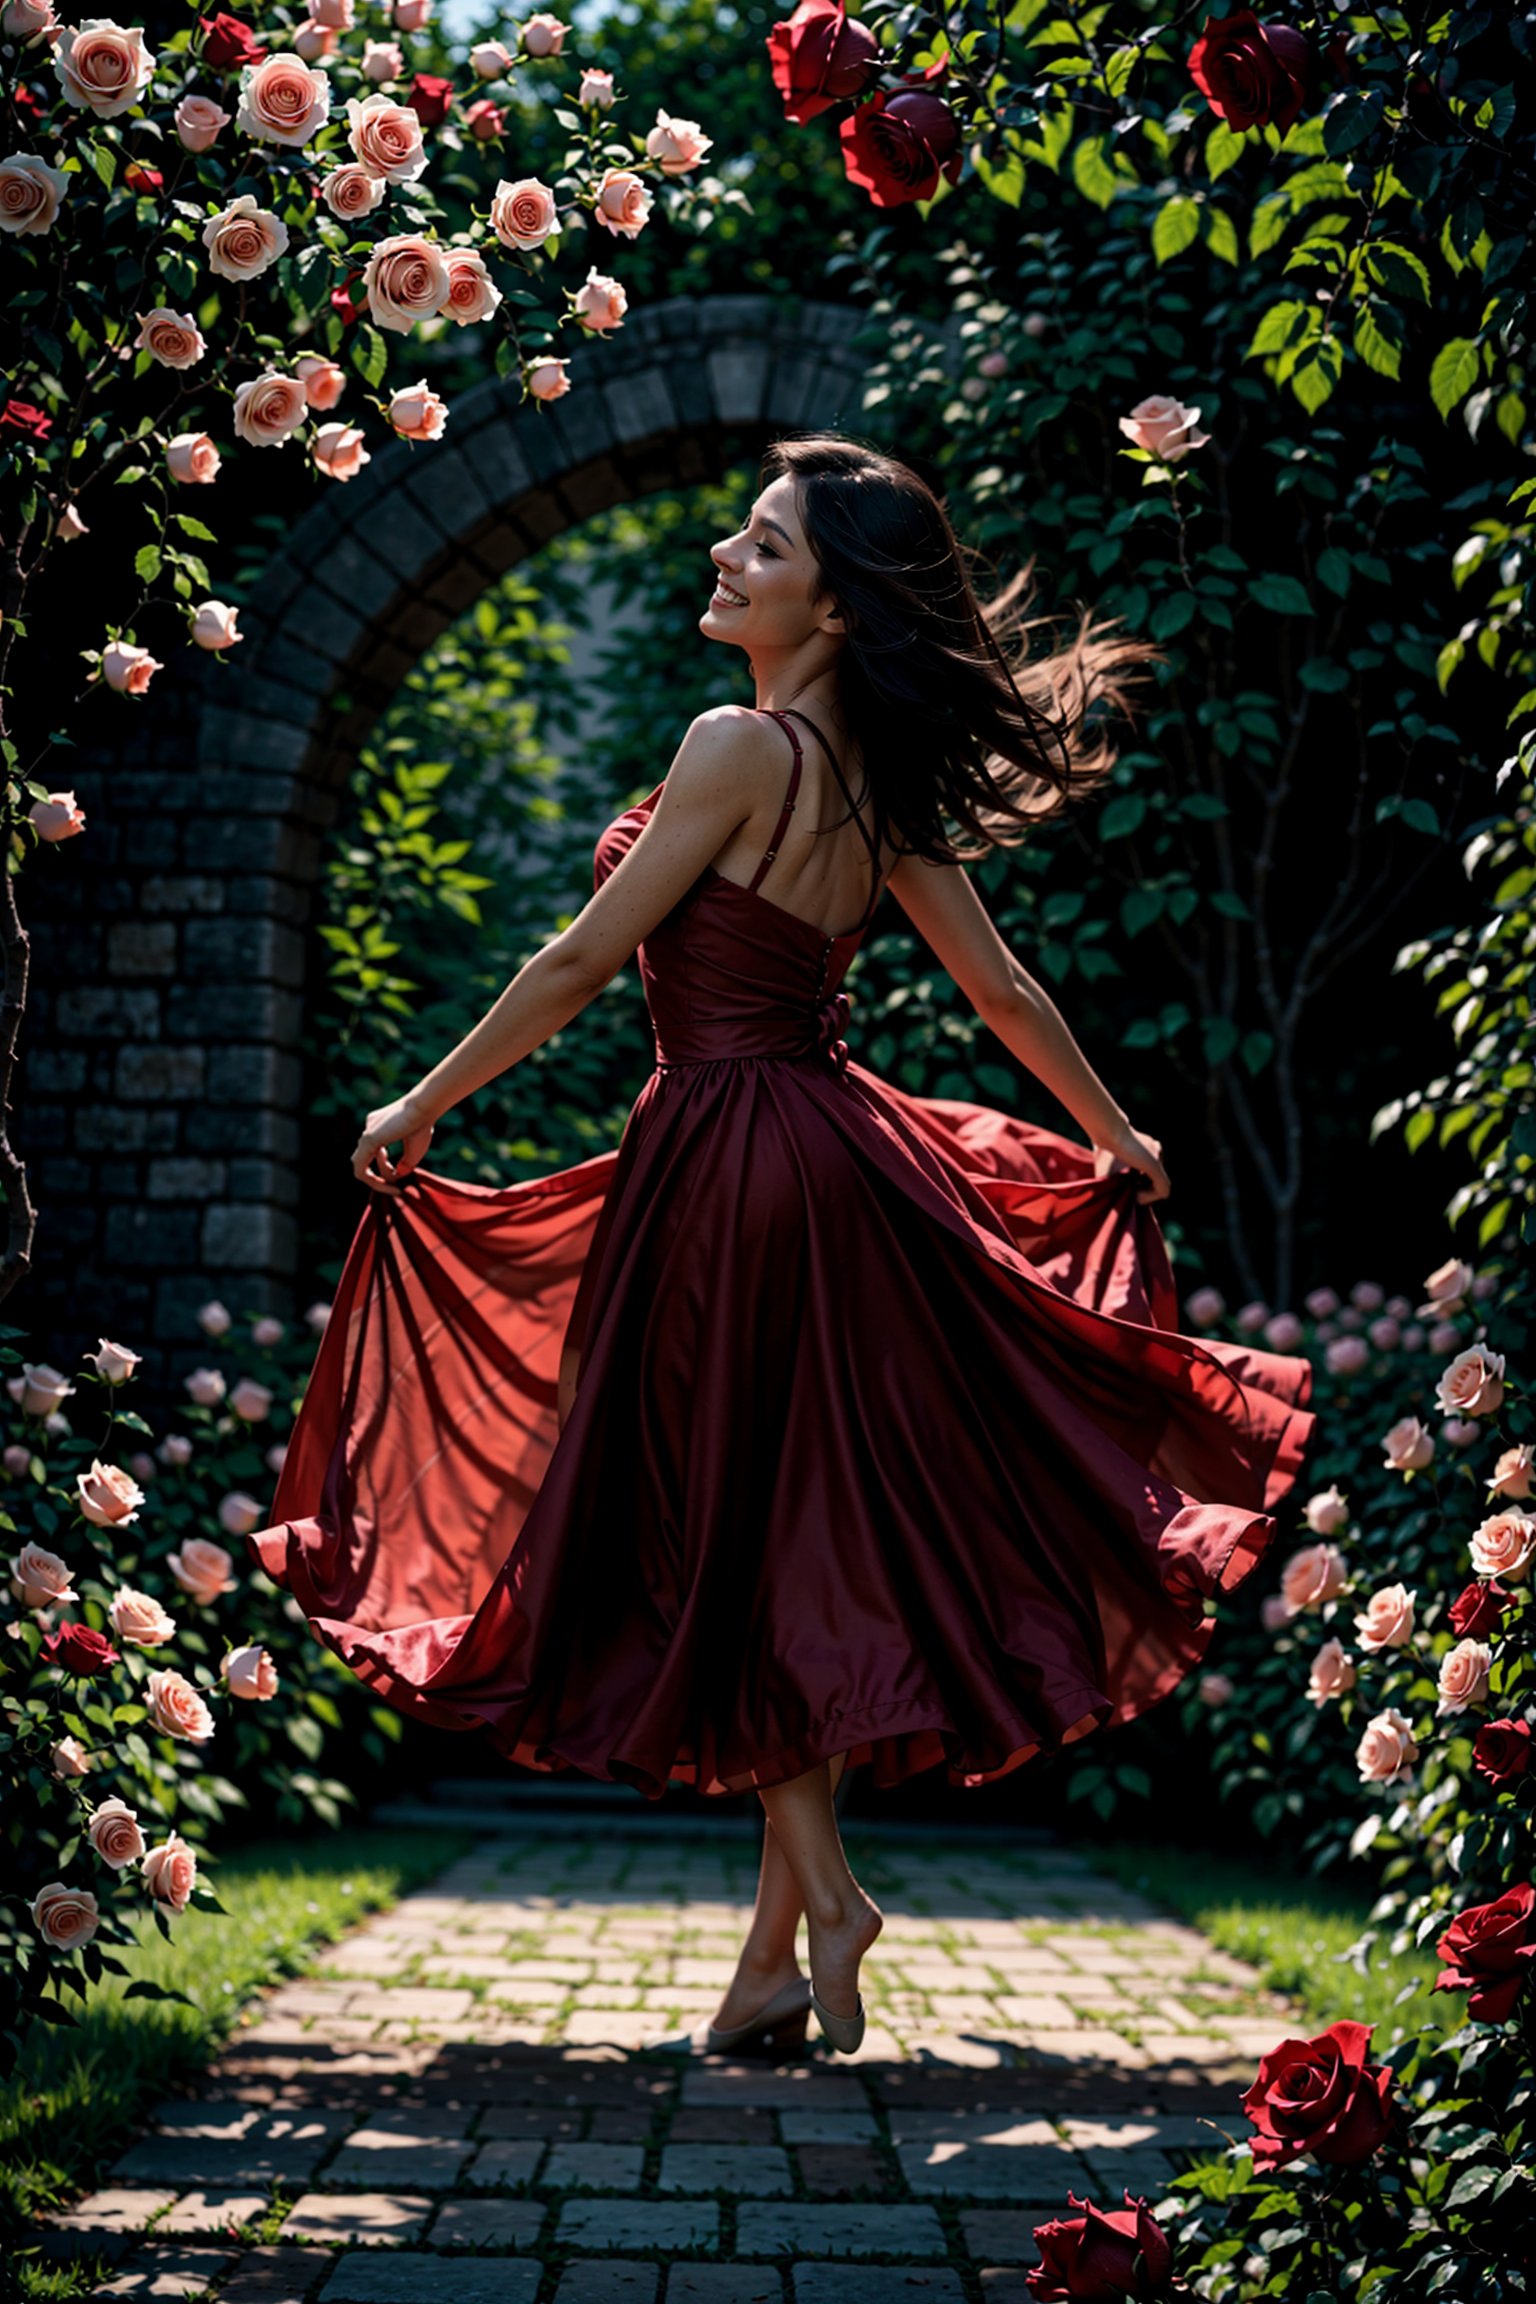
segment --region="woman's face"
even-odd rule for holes
[[[718,584],[698,622],[704,636],[731,642],[757,654],[795,649],[820,630],[841,638],[842,625],[830,598],[823,594],[812,600],[820,578],[798,515],[792,477],[782,474],[759,493],[746,524],[734,535],[710,549]]]

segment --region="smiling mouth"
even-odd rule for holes
[[[716,588],[712,596],[712,602],[733,606],[744,606],[749,604],[744,597],[731,591],[722,579],[717,578]]]

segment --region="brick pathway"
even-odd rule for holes
[[[863,1969],[870,2028],[856,2059],[814,2048],[794,2066],[636,2055],[642,2037],[712,2013],[731,1971],[756,1879],[756,1846],[603,1825],[582,1841],[520,1835],[483,1848],[332,1949],[313,1973],[262,2001],[189,2100],[164,2104],[97,2193],[55,2221],[51,2247],[111,2255],[103,2297],[217,2297],[220,2304],[773,2304],[892,2304],[896,2298],[1024,2304],[1033,2224],[1065,2209],[1068,2189],[1118,2207],[1125,2184],[1153,2200],[1188,2156],[1249,2132],[1236,2100],[1288,2014],[1247,1969],[1064,1850],[844,1833],[852,1863],[886,1912],[886,1931]]]

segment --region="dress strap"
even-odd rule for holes
[[[754,892],[777,854],[794,808],[803,765],[802,747],[794,728],[787,724],[781,711],[769,710],[766,716],[772,717],[783,727],[793,747],[794,759],[788,788],[770,844],[760,861],[748,887]]]
[[[806,715],[791,707],[782,710],[804,720],[826,753],[839,787],[851,811],[870,854],[873,877],[870,899],[854,934],[861,930],[872,915],[882,887],[879,841],[866,826],[850,791],[834,751],[821,729]]]

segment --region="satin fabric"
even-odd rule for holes
[[[942,1763],[954,1784],[976,1785],[1157,1703],[1200,1661],[1214,1629],[1213,1598],[1246,1578],[1271,1540],[1313,1427],[1308,1360],[1182,1333],[1164,1238],[1135,1174],[1061,1135],[978,1104],[909,1095],[851,1058],[844,974],[864,931],[833,937],[711,867],[637,952],[658,1057],[612,1153],[500,1190],[415,1170],[398,1198],[368,1197],[255,1557],[298,1601],[317,1635],[393,1707],[442,1727],[482,1730],[514,1762],[630,1783],[654,1798],[671,1782],[718,1794],[778,1783],[839,1752],[885,1786]],[[598,886],[641,831],[661,787],[606,828],[594,856]]]

